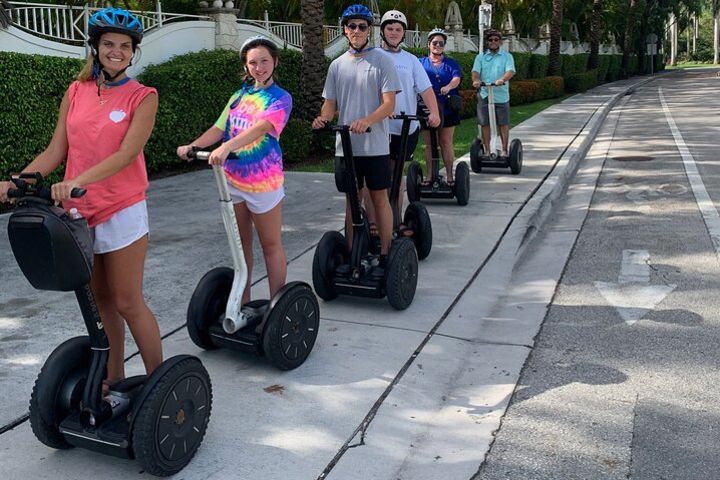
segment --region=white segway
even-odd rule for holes
[[[287,283],[269,300],[253,300],[242,306],[241,299],[248,278],[248,274],[235,214],[222,165],[213,165],[214,176],[220,193],[221,211],[233,262],[233,268],[217,267],[206,273],[198,284],[192,296],[187,315],[187,325],[189,336],[197,346],[206,349],[224,347],[249,351],[268,358],[273,365],[282,370],[289,370],[300,366],[308,357],[315,343],[319,325],[319,304],[309,284],[297,281]],[[188,152],[188,157],[207,161],[210,152],[194,150]]]
[[[497,126],[496,116],[493,92],[495,85],[483,83],[480,85],[488,88],[488,106],[489,120],[491,131],[490,152],[485,152],[482,137],[482,126],[478,125],[478,136],[473,143],[471,147],[471,168],[473,172],[480,173],[483,167],[488,168],[510,168],[511,173],[516,175],[520,173],[522,169],[523,155],[523,148],[520,139],[514,139],[510,142],[507,160],[502,158],[500,149],[501,143]]]

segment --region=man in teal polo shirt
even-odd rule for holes
[[[514,57],[508,52],[499,51],[502,37],[500,32],[491,29],[486,32],[485,41],[487,48],[485,52],[476,56],[472,70],[473,88],[480,88],[481,83],[496,85],[493,89],[496,119],[499,128],[502,145],[501,158],[507,159],[508,151],[510,114],[509,103],[509,81],[515,73]],[[478,121],[482,128],[482,136],[485,152],[490,152],[490,137],[491,133],[488,108],[488,87],[482,87],[480,91],[480,99],[477,110]]]

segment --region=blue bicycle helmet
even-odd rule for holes
[[[129,35],[132,39],[135,45],[141,42],[143,35],[143,26],[137,18],[126,10],[118,8],[110,7],[94,13],[90,18],[88,23],[89,27],[89,35],[91,39],[98,39],[103,33],[112,32]]]
[[[358,4],[353,4],[345,9],[342,15],[341,25],[343,26],[347,24],[349,20],[354,19],[363,19],[367,21],[370,26],[372,26],[374,22],[374,17],[371,11],[366,7],[362,5]]]

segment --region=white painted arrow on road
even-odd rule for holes
[[[615,307],[627,325],[631,325],[639,320],[650,311],[678,286],[674,284],[662,285],[650,285],[650,271],[649,262],[650,256],[647,250],[623,250],[623,257],[620,272],[617,283],[605,282],[594,282],[596,287],[609,303]]]

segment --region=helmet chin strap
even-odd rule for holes
[[[350,45],[349,51],[354,54],[362,53],[362,52],[369,43],[369,37],[367,38],[365,42],[359,49],[355,49],[352,44],[349,38],[348,37],[349,47]]]
[[[127,66],[119,71],[114,75],[112,75],[105,70],[99,60],[97,55],[97,51],[93,48],[93,67],[92,71],[97,85],[98,96],[100,96],[100,91],[101,85],[111,85],[114,80],[123,73],[132,65],[132,61],[129,62]]]

